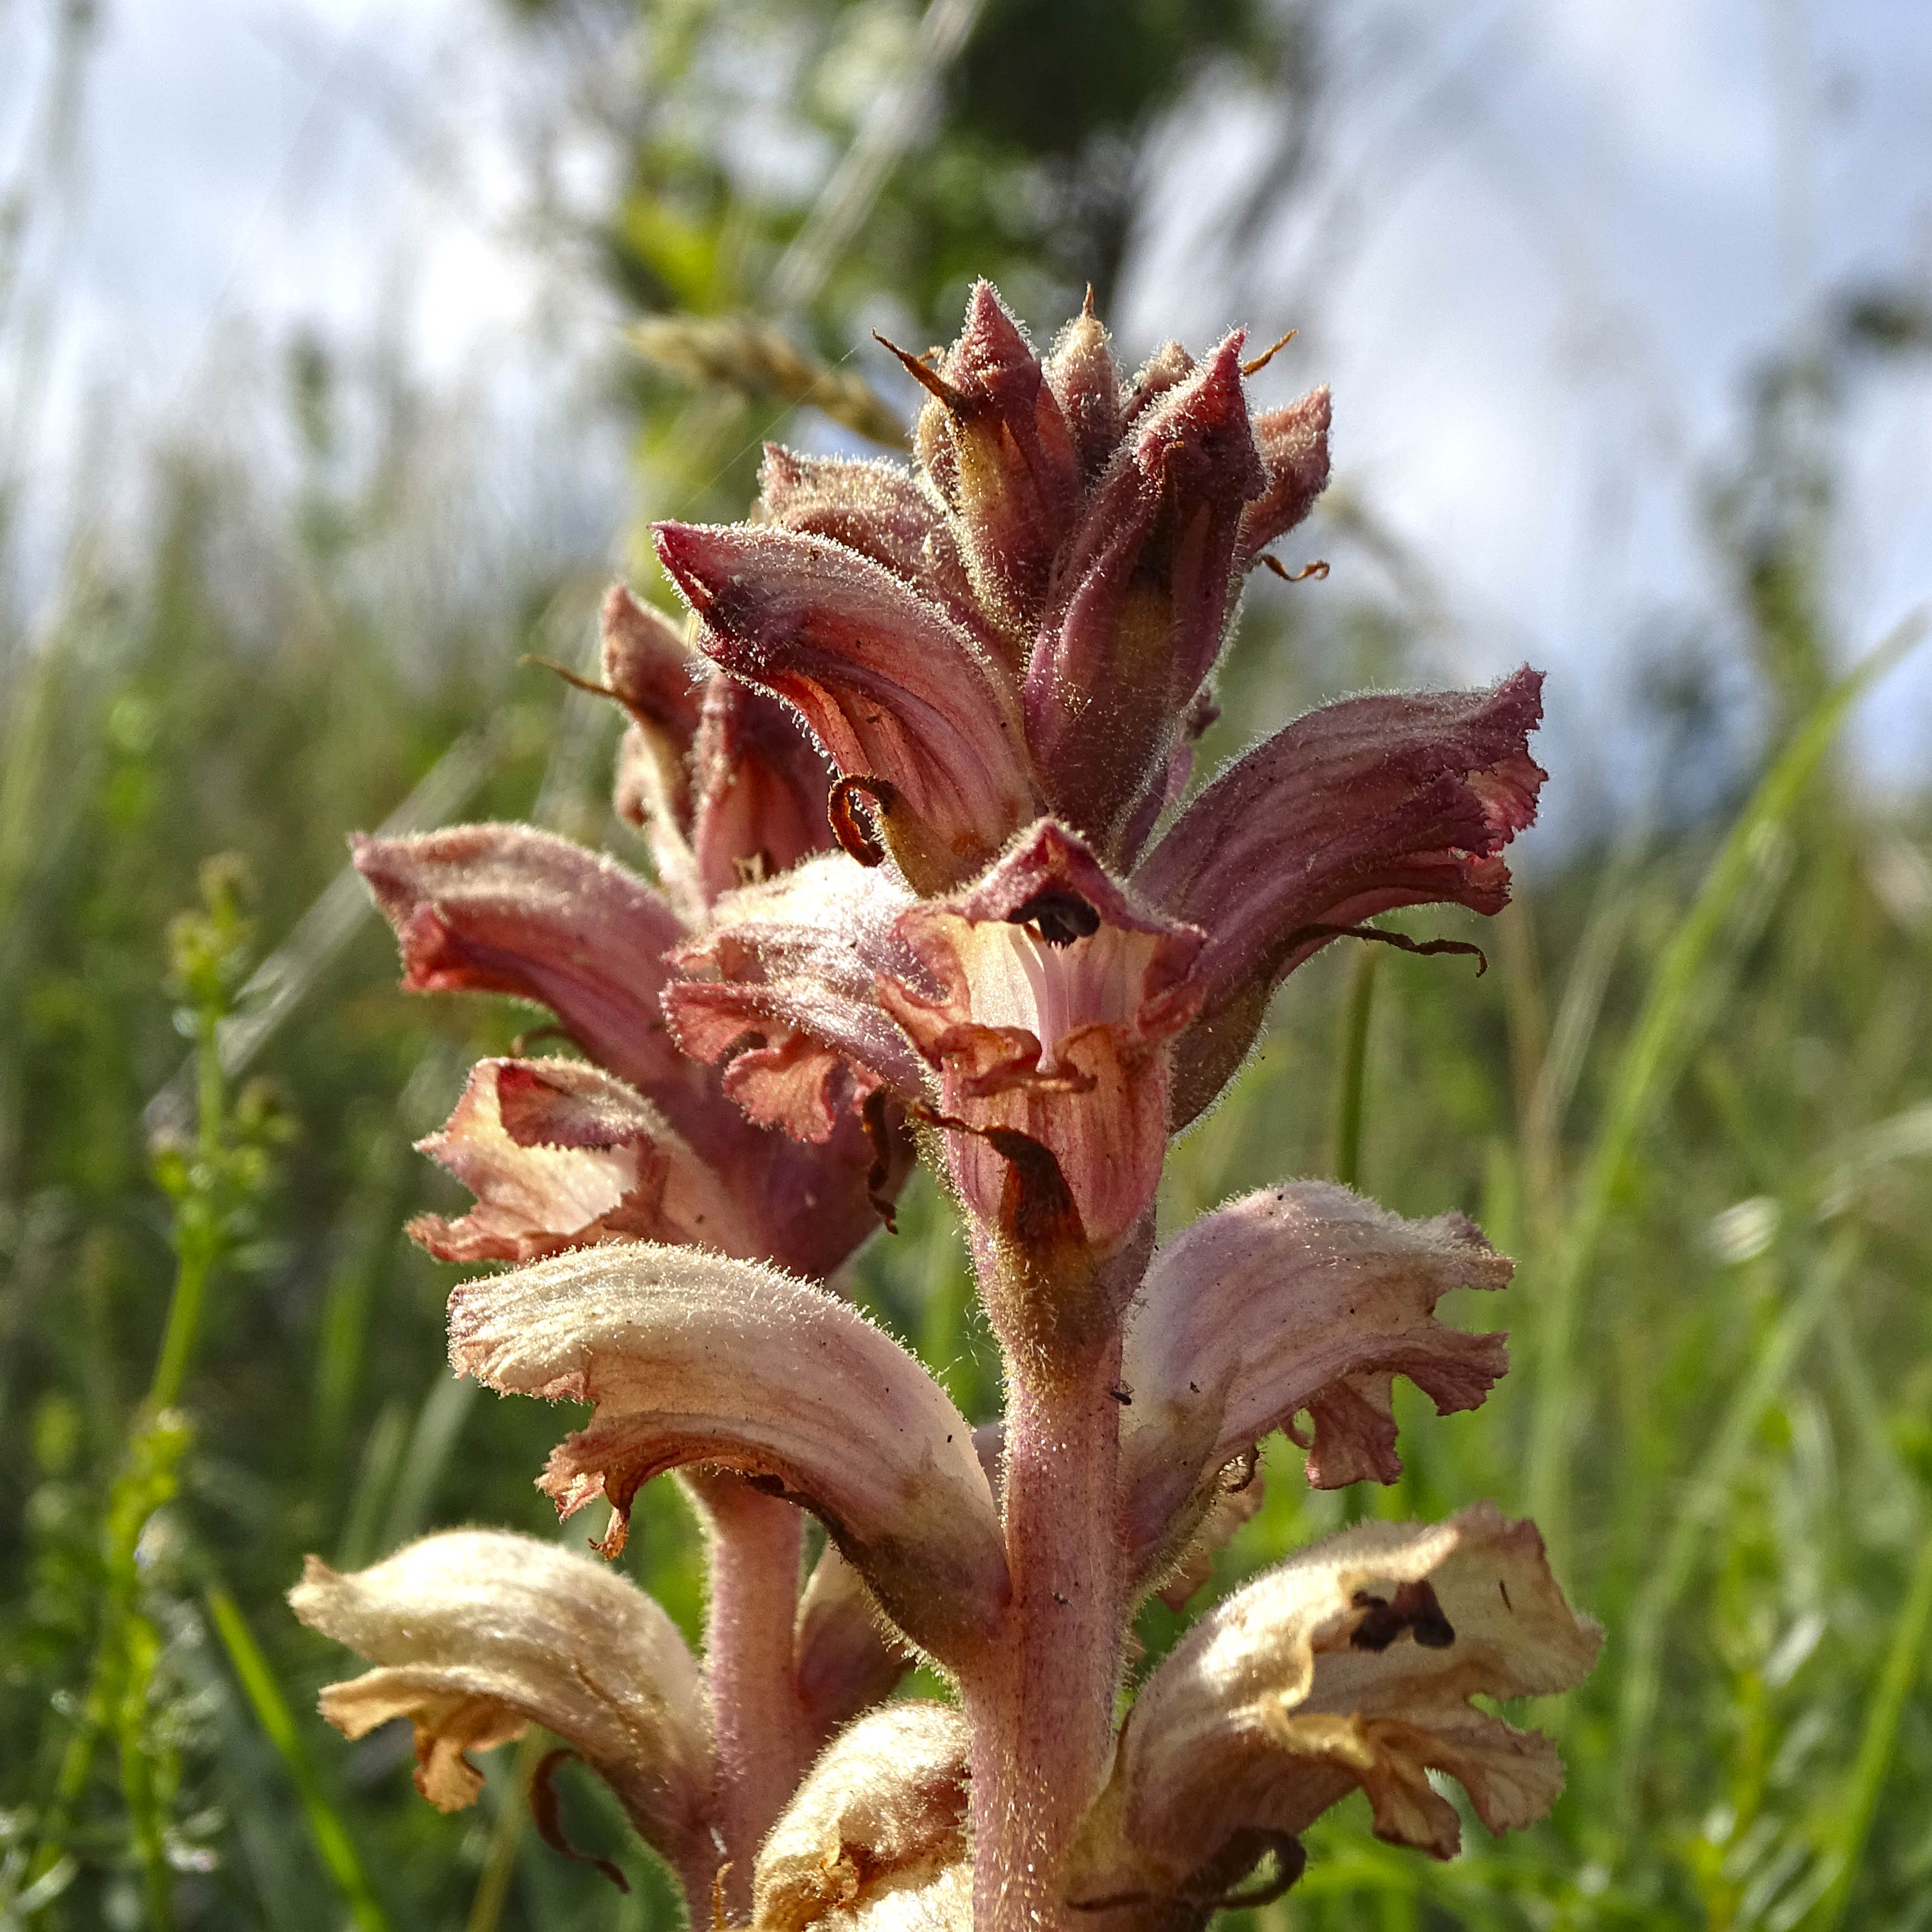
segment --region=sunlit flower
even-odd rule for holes
[[[1358,1786],[1383,1838],[1450,1856],[1460,1828],[1430,1774],[1454,1777],[1492,1831],[1540,1818],[1562,1788],[1554,1748],[1471,1702],[1560,1692],[1589,1670],[1599,1636],[1564,1602],[1534,1530],[1480,1504],[1439,1526],[1368,1524],[1298,1554],[1209,1610],[1117,1716],[1133,1616],[1150,1593],[1180,1609],[1258,1502],[1262,1444],[1285,1432],[1318,1487],[1400,1475],[1393,1383],[1406,1376],[1445,1414],[1479,1406],[1507,1366],[1505,1340],[1439,1321],[1445,1294],[1504,1288],[1512,1268],[1460,1214],[1405,1220],[1328,1182],[1286,1182],[1221,1206],[1156,1247],[1154,1209],[1168,1144],[1237,1071],[1284,976],[1345,936],[1451,952],[1364,923],[1398,907],[1505,904],[1505,847],[1535,816],[1540,676],[1525,668],[1488,692],[1354,698],[1292,722],[1189,797],[1214,675],[1246,575],[1306,513],[1328,478],[1328,392],[1255,413],[1238,332],[1198,361],[1171,343],[1125,381],[1090,306],[1042,358],[985,284],[950,352],[905,362],[927,392],[913,469],[768,449],[754,521],[658,527],[658,554],[693,614],[688,635],[620,589],[605,604],[604,686],[628,713],[615,802],[647,839],[658,884],[527,827],[491,825],[358,846],[358,862],[398,930],[411,988],[503,993],[542,1005],[586,1057],[484,1060],[428,1151],[472,1189],[472,1210],[412,1225],[439,1256],[522,1264],[458,1286],[449,1304],[452,1366],[500,1391],[590,1405],[540,1478],[561,1514],[608,1504],[600,1550],[618,1553],[640,1488],[675,1469],[705,1526],[711,1581],[701,1668],[647,1599],[586,1558],[480,1532],[428,1538],[355,1577],[314,1567],[296,1606],[378,1667],[324,1694],[324,1712],[351,1733],[408,1714],[428,1796],[467,1802],[478,1776],[464,1755],[542,1722],[583,1753],[682,1880],[694,1921],[748,1926],[1030,1932],[1084,1922],[1176,1932],[1302,1871],[1301,1832]],[[926,1366],[824,1282],[892,1207],[912,1133],[959,1204],[1005,1375],[1006,1413],[975,1430]],[[892,1698],[915,1655],[944,1674],[951,1702]],[[806,1576],[800,1512],[823,1525],[826,1547]]]

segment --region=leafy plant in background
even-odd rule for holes
[[[1391,1386],[1403,1374],[1448,1411],[1478,1405],[1504,1365],[1501,1337],[1448,1330],[1432,1312],[1449,1288],[1501,1286],[1510,1268],[1459,1217],[1406,1223],[1330,1185],[1281,1186],[1219,1209],[1155,1250],[1153,1212],[1168,1138],[1209,1106],[1250,1051],[1269,993],[1294,967],[1341,937],[1441,952],[1362,922],[1418,902],[1501,908],[1504,846],[1534,814],[1539,680],[1526,670],[1490,693],[1352,700],[1290,725],[1184,804],[1211,678],[1246,576],[1305,514],[1328,477],[1326,391],[1251,419],[1238,332],[1199,363],[1172,344],[1124,382],[1090,305],[1042,364],[984,282],[956,345],[922,382],[918,470],[768,452],[759,523],[657,531],[713,669],[698,702],[683,640],[620,589],[605,607],[608,687],[632,715],[620,801],[650,832],[663,893],[583,850],[514,826],[475,826],[358,848],[416,989],[511,992],[543,1005],[591,1060],[486,1060],[431,1150],[477,1196],[470,1214],[416,1229],[442,1258],[528,1262],[452,1296],[452,1363],[495,1388],[594,1403],[542,1478],[563,1514],[608,1498],[614,1557],[645,1481],[689,1465],[711,1551],[703,1668],[656,1605],[578,1558],[477,1531],[430,1538],[352,1576],[312,1562],[295,1606],[377,1666],[323,1692],[323,1711],[351,1737],[410,1715],[424,1796],[453,1809],[481,1789],[465,1754],[544,1724],[585,1754],[681,1881],[693,1922],[1063,1926],[1082,1914],[1165,1927],[1278,1895],[1301,1871],[1300,1832],[1358,1785],[1382,1837],[1450,1856],[1461,1827],[1426,1772],[1454,1774],[1492,1832],[1534,1822],[1562,1786],[1552,1748],[1470,1703],[1566,1690],[1590,1668],[1599,1637],[1564,1604],[1533,1529],[1479,1505],[1439,1527],[1366,1527],[1306,1550],[1218,1606],[1145,1681],[1114,1735],[1129,1624],[1146,1594],[1185,1601],[1214,1548],[1253,1510],[1261,1442],[1306,1414],[1309,1479],[1319,1487],[1400,1474]],[[820,1286],[898,1189],[908,1124],[959,1204],[1006,1384],[1004,1414],[976,1433],[920,1363]],[[890,1700],[899,1661],[920,1656],[947,1678],[952,1700]],[[802,1507],[831,1540],[801,1598]]]

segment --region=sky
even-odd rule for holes
[[[1481,680],[1529,658],[1550,669],[1550,734],[1587,767],[1579,794],[1631,801],[1632,719],[1658,664],[1633,640],[1722,628],[1725,598],[1702,509],[1712,478],[1740,459],[1745,380],[1767,356],[1798,339],[1827,291],[1877,283],[1932,290],[1932,8],[1907,0],[1358,0],[1336,10],[1332,81],[1305,189],[1237,252],[1222,224],[1273,163],[1276,110],[1222,76],[1205,84],[1166,126],[1113,323],[1130,350],[1172,334],[1202,342],[1239,319],[1263,340],[1292,325],[1304,333],[1266,377],[1280,398],[1318,379],[1335,388],[1336,480],[1388,527],[1430,589],[1436,674]],[[54,220],[38,222],[0,343],[15,371],[38,325],[47,373],[29,396],[28,523],[52,546],[102,403],[124,430],[220,406],[225,370],[301,328],[386,347],[469,425],[500,523],[542,526],[545,542],[611,556],[630,512],[621,437],[589,406],[585,385],[622,320],[590,266],[533,249],[525,198],[535,151],[565,202],[596,206],[611,158],[554,144],[556,77],[490,0],[104,0]],[[1862,653],[1932,590],[1932,358],[1859,376],[1841,423],[1842,501],[1829,545],[1829,595],[1842,652]],[[0,184],[48,152],[50,0],[0,0]],[[1882,786],[1918,788],[1932,752],[1932,646],[1862,714],[1857,764]],[[20,447],[20,389],[0,400]]]

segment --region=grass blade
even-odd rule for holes
[[[1681,1503],[1663,1546],[1663,1554],[1639,1592],[1628,1623],[1628,1657],[1622,1676],[1618,1704],[1616,1821],[1620,1838],[1628,1840],[1648,1737],[1658,1706],[1664,1646],[1673,1609],[1712,1538],[1758,1426],[1781,1391],[1800,1353],[1838,1298],[1858,1254],[1858,1236],[1847,1232],[1834,1241],[1803,1291],[1779,1314],[1760,1347],[1750,1371],[1738,1388],[1684,1490]]]
[[[1922,1542],[1904,1610],[1894,1629],[1882,1670],[1868,1701],[1858,1752],[1833,1849],[1835,1874],[1809,1922],[1809,1932],[1834,1932],[1843,1921],[1883,1787],[1889,1774],[1904,1710],[1923,1666],[1932,1635],[1932,1539]]]
[[[327,1797],[302,1746],[298,1728],[278,1682],[231,1596],[217,1584],[208,1588],[205,1596],[214,1626],[258,1722],[284,1761],[299,1796],[317,1851],[346,1904],[358,1932],[389,1932],[388,1922],[372,1890],[349,1833]]]
[[[1526,1461],[1528,1510],[1553,1546],[1562,1543],[1567,1526],[1570,1443],[1576,1419],[1576,1348],[1582,1283],[1597,1256],[1618,1185],[1642,1126],[1667,1089],[1696,1002],[1702,973],[1732,909],[1750,882],[1763,840],[1792,812],[1853,704],[1923,639],[1932,615],[1922,610],[1911,615],[1819,703],[1766,774],[1725,840],[1691,908],[1680,924],[1651,983],[1632,1036],[1619,1063],[1556,1268],[1544,1291],[1542,1325],[1536,1355],[1536,1395]]]

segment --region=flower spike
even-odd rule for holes
[[[703,1522],[708,1584],[700,1692],[615,1754],[599,1725],[573,1615],[602,1620],[620,1657],[656,1612],[583,1558],[506,1557],[484,1610],[404,1552],[364,1643],[381,1667],[326,1696],[352,1730],[403,1712],[416,1719],[425,1789],[457,1802],[475,1787],[462,1751],[554,1724],[614,1782],[680,1876],[692,1922],[728,1932],[1202,1932],[1214,1911],[1262,1905],[1301,1877],[1304,1828],[1358,1787],[1382,1837],[1449,1856],[1458,1823],[1431,1777],[1454,1777],[1492,1830],[1541,1816],[1562,1784],[1555,1750],[1471,1702],[1562,1690],[1589,1669],[1599,1639],[1552,1581],[1536,1532],[1482,1504],[1437,1526],[1367,1524],[1292,1558],[1211,1610],[1122,1706],[1137,1607],[1152,1593],[1180,1612],[1260,1504],[1264,1442],[1285,1431],[1316,1487],[1398,1475],[1394,1381],[1405,1376],[1444,1412],[1478,1406],[1508,1365],[1504,1339],[1437,1320],[1445,1293],[1504,1286],[1511,1268],[1460,1214],[1405,1220],[1329,1182],[1290,1181],[1223,1204],[1154,1246],[1166,1150],[1238,1066],[1282,977],[1336,938],[1482,957],[1468,938],[1384,929],[1379,914],[1436,902],[1492,914],[1508,899],[1507,844],[1536,814],[1540,677],[1526,668],[1490,691],[1357,698],[1301,718],[1190,794],[1220,656],[1247,574],[1326,574],[1269,548],[1305,517],[1328,478],[1329,392],[1255,412],[1246,386],[1285,344],[1248,357],[1238,330],[1198,359],[1168,342],[1124,382],[1090,298],[1043,358],[983,282],[952,349],[900,358],[925,393],[910,468],[767,448],[750,520],[728,527],[659,525],[658,554],[693,614],[683,633],[620,589],[605,603],[603,692],[628,710],[616,802],[650,842],[657,890],[592,854],[513,826],[365,843],[358,857],[401,938],[410,986],[502,992],[548,1006],[587,1058],[482,1061],[430,1151],[476,1192],[470,1213],[412,1228],[440,1256],[522,1263],[452,1294],[452,1363],[497,1390],[590,1404],[539,1481],[564,1515],[602,1497],[614,1556],[639,1486],[673,1468]],[[973,1429],[929,1371],[839,1297],[838,1270],[892,1207],[915,1151],[951,1190],[1000,1365],[1004,1412]],[[316,1574],[298,1598],[326,1622],[368,1579]],[[922,1652],[946,1678],[944,1705],[893,1697]],[[698,1676],[680,1648],[639,1682]],[[828,1535],[807,1570],[807,1510]]]

